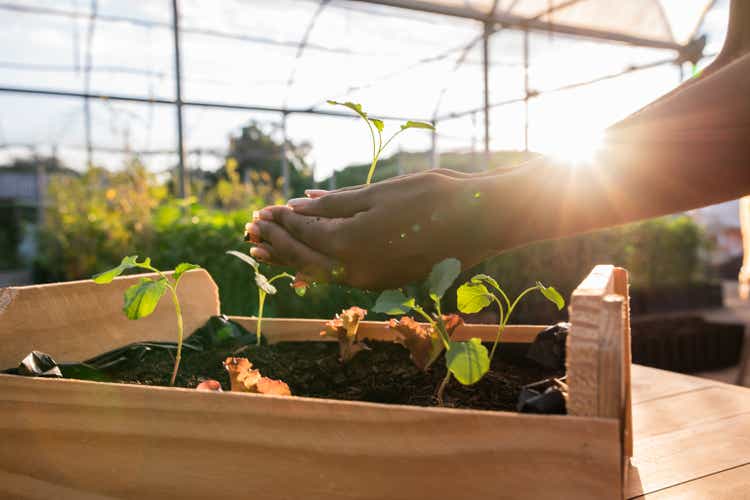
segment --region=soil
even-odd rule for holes
[[[347,365],[338,361],[338,344],[331,342],[285,342],[272,345],[252,346],[238,356],[247,357],[264,376],[286,381],[294,395],[335,399],[421,406],[432,406],[436,404],[434,394],[445,374],[445,366],[442,358],[436,361],[427,373],[418,370],[410,360],[408,351],[401,345],[389,342],[369,341],[370,350],[359,352]],[[445,407],[514,411],[522,386],[547,378],[564,375],[559,371],[544,368],[524,357],[529,344],[507,344],[499,347],[488,374],[477,384],[466,388],[453,379],[445,391]],[[173,365],[172,355],[168,350],[156,349],[146,352],[139,360],[129,360],[105,371],[112,382],[167,386]],[[235,344],[212,350],[196,351],[184,350],[176,386],[193,388],[203,380],[212,379],[219,381],[225,391],[229,391],[229,378],[221,363],[239,346]]]

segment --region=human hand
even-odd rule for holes
[[[354,187],[328,192],[318,190],[309,192],[310,198],[290,200],[287,206],[266,207],[258,213],[259,219],[247,225],[248,234],[260,244],[251,250],[252,256],[270,263],[292,266],[313,279],[328,279],[362,288],[382,288],[400,286],[425,277],[435,263],[447,257],[459,258],[465,269],[474,265],[493,252],[487,242],[485,221],[487,213],[480,180],[471,175],[445,170],[434,170],[399,177],[371,185]]]

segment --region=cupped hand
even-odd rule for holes
[[[311,279],[329,279],[361,288],[376,289],[399,286],[424,278],[436,262],[448,257],[458,258],[466,269],[494,252],[489,248],[485,232],[487,213],[481,179],[467,174],[442,170],[403,176],[378,183],[330,191],[310,191],[307,198],[290,200],[288,205],[267,207],[259,212],[259,219],[247,226],[248,233],[259,245],[250,251],[255,257],[270,263],[292,266]]]

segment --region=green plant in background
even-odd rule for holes
[[[327,102],[332,105],[338,105],[346,107],[352,110],[364,120],[368,127],[371,136],[372,146],[372,159],[366,181],[366,184],[370,184],[374,175],[375,169],[380,156],[391,141],[403,131],[412,128],[435,130],[435,128],[432,124],[410,120],[400,126],[400,129],[384,142],[382,135],[384,128],[384,122],[379,119],[370,117],[363,109],[361,104],[350,102],[340,102],[329,100]]]
[[[256,329],[257,345],[260,345],[262,330],[261,331],[264,306],[267,295],[276,295],[277,289],[272,283],[280,279],[285,278],[292,280],[291,284],[298,296],[304,296],[306,292],[307,286],[296,280],[293,275],[285,272],[280,273],[270,278],[268,278],[260,272],[259,266],[258,262],[247,254],[234,250],[230,250],[225,253],[235,256],[252,267],[254,274],[255,282],[258,288],[258,307]]]
[[[182,346],[184,332],[182,314],[177,292],[177,288],[184,272],[201,267],[194,264],[182,263],[176,266],[172,275],[171,279],[161,271],[152,266],[150,257],[141,262],[137,262],[137,255],[124,257],[119,265],[113,268],[96,275],[91,279],[98,284],[107,284],[128,269],[139,268],[159,274],[158,278],[143,278],[136,284],[125,290],[123,310],[128,318],[134,320],[149,316],[153,312],[166,291],[170,291],[177,319],[178,333],[177,349],[173,371],[170,380],[170,385],[174,385],[181,358]]]
[[[477,274],[457,289],[457,305],[459,310],[466,314],[477,313],[494,303],[498,306],[499,314],[498,330],[489,356],[490,362],[493,358],[501,336],[513,312],[523,297],[535,291],[539,291],[545,298],[556,305],[558,310],[562,310],[565,304],[564,299],[555,288],[545,286],[539,281],[536,285],[523,290],[512,303],[506,294],[495,279],[485,274]],[[498,297],[495,292],[500,295],[502,301]]]

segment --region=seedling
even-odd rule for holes
[[[555,288],[546,286],[539,282],[523,291],[511,302],[496,280],[486,274],[478,274],[459,287],[457,293],[457,304],[460,311],[467,314],[476,313],[489,306],[494,302],[498,307],[499,317],[498,329],[489,358],[493,358],[501,336],[513,312],[520,301],[526,295],[538,290],[544,297],[557,306],[560,311],[566,303],[563,298]],[[500,295],[502,301],[498,297],[494,292]]]
[[[265,300],[268,295],[276,295],[277,289],[272,283],[283,278],[290,278],[291,284],[298,296],[304,296],[306,292],[306,284],[297,279],[289,273],[283,272],[276,275],[269,279],[261,273],[258,262],[250,256],[244,253],[234,250],[230,250],[225,253],[235,256],[252,267],[254,273],[254,277],[258,290],[258,309],[256,325],[257,346],[261,344],[261,330]]]
[[[471,385],[479,381],[488,372],[501,335],[512,312],[524,296],[538,290],[561,310],[565,301],[554,288],[545,286],[540,283],[523,291],[512,303],[494,279],[486,275],[477,275],[460,287],[457,294],[459,311],[466,313],[479,312],[494,301],[499,306],[500,320],[494,344],[490,354],[479,338],[472,338],[467,341],[452,341],[452,332],[463,322],[455,315],[442,315],[440,302],[445,292],[460,274],[462,264],[456,259],[450,258],[435,264],[426,282],[427,290],[436,310],[431,316],[416,301],[399,290],[386,290],[378,298],[372,311],[393,315],[404,314],[414,311],[428,322],[427,328],[408,317],[402,317],[400,321],[390,320],[389,326],[398,332],[402,343],[410,352],[415,365],[426,371],[445,349],[446,374],[437,391],[436,397],[439,405],[443,406],[443,397],[445,389],[452,375],[463,385]],[[505,305],[484,285],[489,285],[503,297]]]
[[[344,106],[352,110],[364,120],[368,127],[371,136],[372,146],[372,159],[367,178],[366,184],[370,184],[374,175],[375,169],[380,156],[391,141],[403,131],[412,128],[435,130],[434,126],[428,123],[410,120],[400,126],[400,129],[383,143],[384,122],[379,119],[370,117],[363,109],[361,104],[350,102],[340,102],[328,100],[328,104]]]
[[[344,310],[333,319],[325,323],[325,329],[320,332],[320,336],[334,337],[339,343],[340,358],[341,362],[347,362],[352,359],[356,353],[368,348],[363,342],[359,342],[357,338],[357,333],[360,321],[366,316],[367,310],[354,306]]]
[[[475,384],[489,369],[489,359],[487,351],[479,338],[473,338],[467,341],[452,341],[453,330],[462,323],[459,317],[442,315],[440,302],[446,291],[460,274],[462,264],[456,259],[450,258],[437,263],[433,268],[426,282],[426,287],[434,306],[435,312],[431,315],[411,297],[407,297],[401,290],[387,290],[379,296],[372,310],[391,315],[406,314],[413,310],[425,319],[430,327],[426,330],[417,327],[406,316],[397,323],[391,321],[391,326],[398,331],[403,338],[402,342],[410,351],[415,364],[426,371],[445,349],[446,375],[438,388],[436,396],[439,405],[443,406],[443,393],[452,375],[463,385]]]
[[[270,395],[291,396],[291,392],[289,386],[283,381],[262,376],[259,370],[252,368],[252,363],[246,358],[229,357],[224,361],[223,365],[229,374],[231,389],[232,392],[244,392]]]
[[[182,314],[177,292],[177,288],[182,277],[186,271],[199,268],[200,266],[188,263],[181,263],[175,267],[171,279],[161,271],[152,266],[150,258],[146,258],[141,262],[137,262],[137,255],[124,257],[119,265],[113,268],[96,275],[91,279],[98,284],[107,284],[128,269],[139,268],[159,274],[159,278],[143,278],[136,284],[125,290],[123,310],[128,318],[134,320],[149,316],[154,310],[166,291],[170,291],[177,319],[178,333],[177,349],[173,371],[170,380],[170,385],[174,385],[181,358],[184,331]]]

